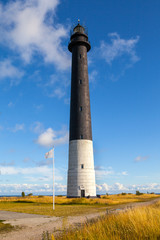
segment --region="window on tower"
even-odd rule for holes
[[[80,139],[83,139],[83,135],[80,135]]]
[[[80,78],[79,83],[80,84],[82,84],[82,80]]]
[[[79,56],[81,60],[81,53]]]
[[[80,106],[79,109],[79,111],[82,111],[82,106]]]
[[[84,169],[84,164],[81,164],[81,169]]]

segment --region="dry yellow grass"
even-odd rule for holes
[[[160,201],[152,206],[136,208],[123,213],[116,214],[103,217],[95,222],[85,224],[81,229],[77,230],[65,230],[62,236],[55,237],[55,239],[68,240],[103,240],[101,239],[110,240],[142,240],[147,239],[153,240],[160,239]]]
[[[117,194],[119,195],[102,196],[101,198],[91,199],[84,199],[86,198],[78,199],[69,199],[65,197],[56,197],[55,200],[56,206],[54,212],[52,205],[52,196],[45,196],[37,197],[39,196],[15,197],[0,197],[0,210],[4,210],[25,213],[38,214],[43,215],[56,216],[60,217],[61,216],[75,216],[92,213],[96,212],[105,211],[106,208],[112,208],[119,206],[117,205],[133,202],[147,201],[155,198],[160,196],[152,194],[144,194],[139,196],[132,194],[125,194],[127,195]]]
[[[145,194],[141,195],[129,194],[124,195],[120,194],[116,194],[114,195],[102,195],[101,198],[92,199],[80,198],[82,199],[72,198],[68,198],[64,196],[60,197],[55,197],[55,204],[60,205],[80,204],[89,205],[101,204],[106,205],[113,205],[122,204],[130,202],[136,202],[147,201],[151,199],[159,197],[159,195],[151,194]],[[0,202],[22,202],[43,203],[52,203],[52,196],[27,196],[25,197],[0,197]]]

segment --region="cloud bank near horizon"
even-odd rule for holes
[[[124,192],[129,193],[134,193],[138,190],[144,193],[151,192],[160,193],[160,184],[158,183],[151,183],[143,185],[140,184],[136,185],[124,185],[118,182],[112,185],[109,185],[105,183],[97,185],[96,186],[97,190],[97,194],[107,194],[105,193],[112,194],[116,194]],[[53,188],[52,184],[0,184],[0,195],[21,195],[22,190],[23,191],[27,194],[29,193],[33,193],[35,195],[41,194],[46,195],[52,195]],[[67,185],[60,183],[55,183],[55,194],[61,194],[66,195]]]

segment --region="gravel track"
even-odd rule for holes
[[[29,214],[23,213],[19,213],[7,211],[0,211],[0,219],[5,220],[4,224],[5,223],[9,223],[14,226],[18,226],[21,227],[16,229],[18,230],[14,230],[11,232],[5,233],[1,233],[0,235],[0,239],[3,240],[41,240],[43,232],[46,231],[57,234],[61,232],[64,227],[68,227],[71,225],[78,226],[88,220],[99,217],[107,213],[108,214],[112,214],[119,211],[126,211],[127,209],[136,207],[141,206],[146,206],[154,203],[160,200],[160,198],[159,198],[146,202],[134,203],[130,203],[116,206],[115,208],[107,209],[106,207],[104,212],[89,214],[84,215],[80,216],[60,217],[53,217],[41,215]]]

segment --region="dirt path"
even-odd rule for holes
[[[62,228],[67,227],[70,225],[75,225],[75,226],[85,222],[86,220],[90,220],[97,217],[101,216],[105,214],[111,214],[118,211],[125,211],[130,208],[141,206],[146,206],[155,203],[155,202],[160,200],[160,198],[158,198],[147,202],[135,203],[131,203],[115,206],[114,208],[108,209],[106,208],[104,212],[98,213],[89,214],[80,216],[75,216],[63,218],[64,217],[53,217],[41,215],[18,213],[6,211],[0,211],[0,219],[7,220],[3,223],[9,223],[14,226],[18,226],[21,228],[8,233],[6,233],[0,234],[0,239],[3,240],[41,240],[43,232],[46,231],[53,233],[53,232],[57,232],[61,231]]]

